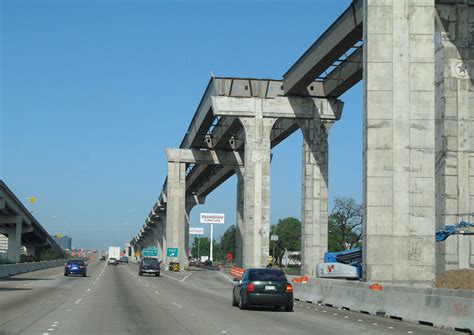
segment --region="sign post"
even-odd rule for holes
[[[195,236],[198,235],[203,235],[204,233],[204,228],[202,227],[190,227],[189,230],[189,234],[192,235],[193,235],[193,243],[194,245]],[[198,240],[198,249],[197,251],[198,253],[197,256],[199,260],[199,246],[200,240]]]
[[[210,245],[210,257],[211,263],[213,260],[213,224],[224,224],[225,218],[225,214],[221,213],[201,213],[200,216],[200,222],[201,224],[208,223],[206,224],[211,224]]]

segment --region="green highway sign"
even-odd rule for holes
[[[167,248],[167,257],[178,257],[178,248]]]
[[[157,257],[158,255],[158,251],[156,247],[147,247],[142,250],[142,257]]]

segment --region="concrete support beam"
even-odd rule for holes
[[[473,220],[466,214],[474,212],[474,37],[474,3],[453,2],[436,3],[436,140],[436,228],[441,229],[446,225],[452,225],[458,223],[460,219]],[[474,267],[474,236],[451,236],[447,240],[436,244],[436,273],[441,273],[448,270]]]
[[[243,165],[243,156],[241,152],[233,151],[210,150],[188,149],[181,149],[167,148],[166,150],[168,162],[176,162],[189,163],[211,165]]]
[[[364,201],[364,278],[368,281],[406,285],[433,286],[435,277],[435,242],[434,238],[435,204],[435,163],[434,52],[434,0],[420,2],[409,0],[364,0],[364,128]]]
[[[243,267],[243,235],[245,231],[244,220],[244,175],[244,168],[236,168],[237,182],[236,208],[236,249],[235,262],[238,267]]]
[[[219,96],[217,97],[212,97],[212,102],[213,112],[215,116],[257,117],[272,118],[307,119],[313,119],[316,114],[322,119],[335,120],[340,116],[331,112],[336,108],[339,101],[307,97],[298,97],[294,96],[284,97],[277,97],[273,99],[255,98],[243,98]],[[325,115],[324,111],[332,111]],[[331,106],[331,104],[336,104],[336,106]],[[260,110],[260,115],[257,114]]]
[[[8,234],[8,242],[7,259],[12,262],[19,262],[20,260],[21,237],[22,233],[22,226],[21,222],[17,222],[14,228],[11,228]]]
[[[333,123],[323,122],[323,123],[316,119],[311,120],[305,120],[300,122],[300,128],[303,134],[302,191],[302,224],[301,228],[302,232],[302,238],[301,242],[302,248],[301,255],[302,259],[301,274],[307,275],[316,276],[316,265],[324,261],[324,254],[327,250],[328,242],[328,187],[329,183],[328,176],[328,133]]]
[[[243,268],[256,267],[261,267],[267,265],[269,260],[269,236],[270,214],[270,167],[271,153],[270,132],[277,118],[263,118],[261,111],[256,111],[256,117],[241,117],[240,120],[245,130],[245,170],[243,175],[244,183],[244,221],[243,225],[244,229],[243,240]]]
[[[166,265],[169,265],[169,261],[178,261],[181,265],[187,264],[188,256],[186,252],[185,231],[186,224],[185,219],[186,218],[185,197],[186,190],[185,185],[185,178],[186,164],[179,162],[168,162],[167,193],[166,238],[167,236],[167,248],[178,248],[178,258],[170,258],[166,257]]]

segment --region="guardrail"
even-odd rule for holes
[[[384,286],[360,282],[350,282],[341,280],[314,278],[310,278],[308,283],[293,282],[294,290],[294,297],[298,300],[330,306],[369,314],[382,316],[444,328],[474,331],[474,291],[428,288],[422,288],[399,286]]]
[[[64,264],[66,260],[52,260],[54,261],[33,262],[9,264],[0,265],[0,278],[4,278],[16,275],[23,273],[35,271],[43,269],[55,267],[60,266]]]

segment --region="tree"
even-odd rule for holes
[[[193,258],[197,258],[201,256],[204,256],[209,255],[210,251],[210,239],[207,237],[195,237],[193,241],[192,247],[191,250],[191,254]]]
[[[278,235],[278,241],[270,241],[270,253],[273,257],[275,263],[281,264],[282,260],[285,250],[292,251],[301,251],[301,222],[297,219],[293,217],[287,217],[279,220],[277,224],[272,226],[270,231],[270,235]],[[272,253],[275,248],[275,254]]]
[[[363,219],[362,212],[362,206],[353,199],[352,198],[336,197],[334,201],[334,206],[332,212],[329,216],[328,221],[328,249],[330,252],[339,251],[356,247],[361,245],[362,229],[362,223]]]
[[[231,225],[224,233],[221,238],[220,243],[224,256],[228,254],[230,252],[235,258],[236,254],[236,229],[235,225]]]

